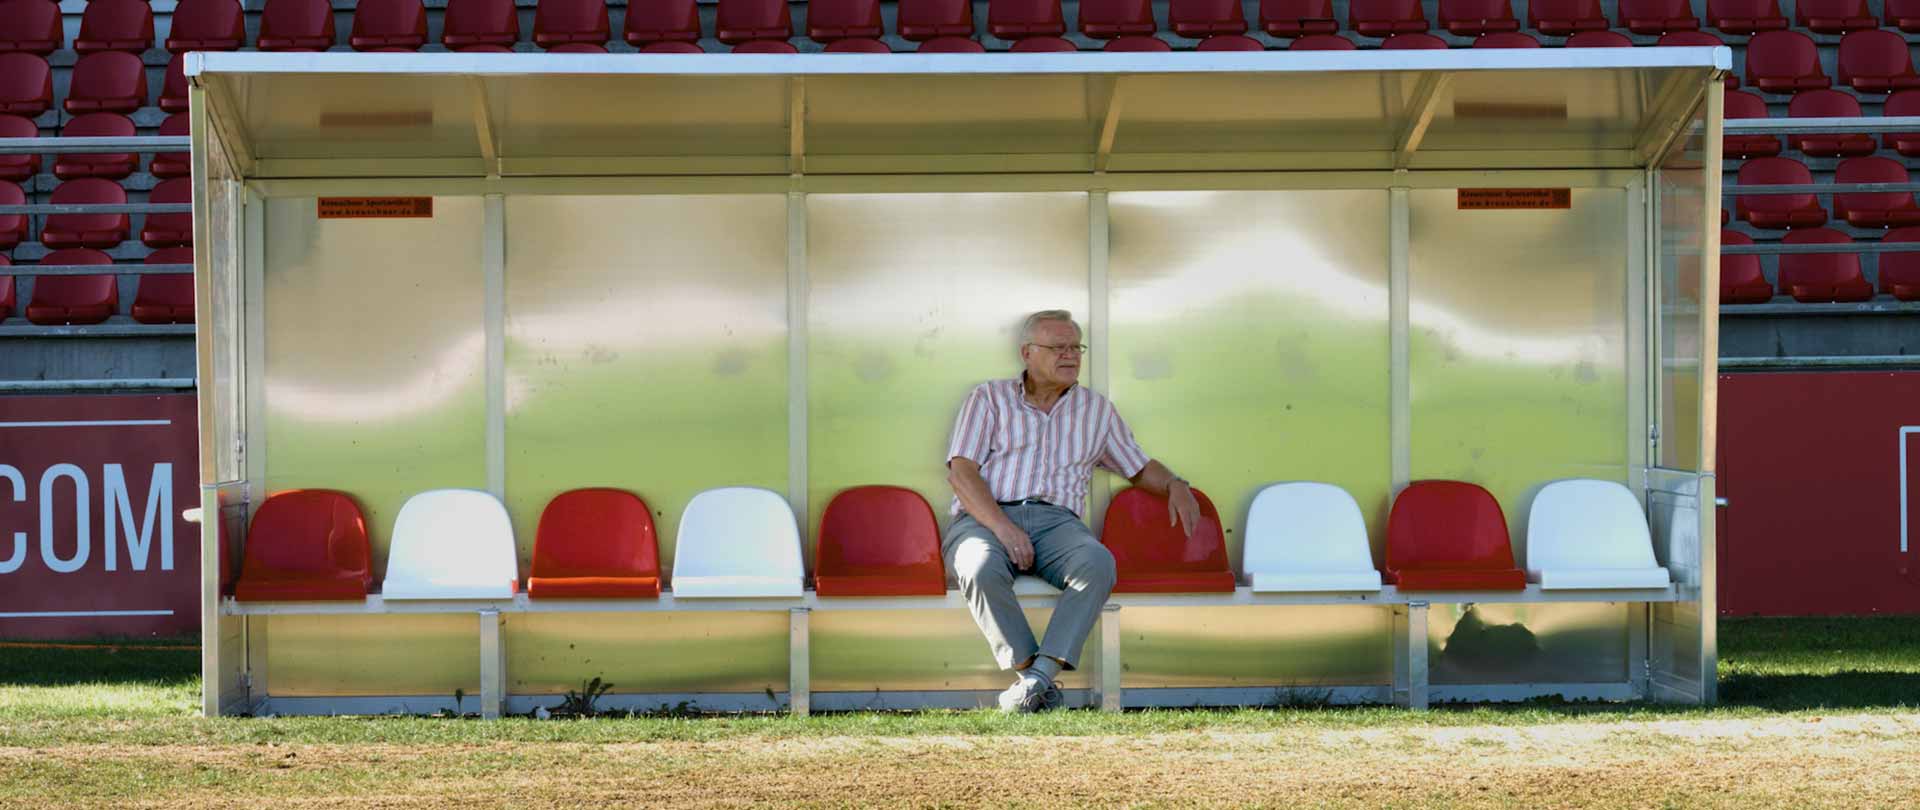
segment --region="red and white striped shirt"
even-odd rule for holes
[[[1083,515],[1093,468],[1097,465],[1131,479],[1150,461],[1109,399],[1081,385],[1071,386],[1047,413],[1025,401],[1022,377],[989,381],[975,387],[960,410],[946,460],[962,456],[979,464],[981,475],[995,500],[1006,503],[1036,497]],[[949,512],[956,515],[963,510],[956,496]]]

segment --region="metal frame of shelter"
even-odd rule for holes
[[[1023,312],[1063,305],[1083,315],[1093,349],[1083,382],[1115,399],[1148,449],[1213,494],[1239,565],[1247,501],[1267,482],[1318,479],[1342,485],[1361,502],[1378,562],[1391,496],[1415,479],[1471,479],[1498,495],[1519,546],[1531,493],[1558,477],[1622,482],[1643,504],[1668,589],[1451,593],[1116,595],[1089,645],[1088,670],[1065,681],[1076,706],[1247,705],[1298,698],[1400,703],[1566,697],[1714,701],[1713,454],[1723,47],[1439,52],[724,56],[190,53],[201,425],[204,712],[432,712],[476,694],[485,715],[527,711],[594,675],[621,687],[603,705],[779,710],[981,705],[1001,683],[957,597],[548,602],[537,600],[242,604],[221,593],[253,509],[273,490],[318,486],[351,492],[366,506],[378,567],[398,503],[424,489],[468,486],[504,498],[515,524],[523,576],[541,503],[570,486],[624,486],[653,506],[668,564],[679,510],[701,488],[748,484],[786,494],[807,539],[827,497],[846,485],[896,482],[946,504],[939,454],[961,395],[979,379],[1012,374],[1013,327]],[[428,218],[320,219],[318,196],[431,196]],[[1464,188],[1568,188],[1567,206],[1485,212],[1460,201]],[[1087,514],[1096,523],[1119,481],[1101,476]],[[1031,616],[1042,619],[1052,597],[1025,595]]]

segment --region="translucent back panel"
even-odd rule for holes
[[[479,696],[479,646],[474,615],[448,615],[332,616],[277,616],[267,619],[270,639],[266,654],[268,688],[275,697],[424,695],[447,699],[458,688],[470,699]]]
[[[1704,129],[1689,128],[1693,134],[1657,173],[1659,211],[1657,300],[1658,312],[1658,400],[1655,418],[1660,433],[1656,466],[1682,470],[1703,470],[1701,423],[1703,386],[1708,376],[1702,372],[1704,309],[1710,295],[1717,296],[1717,285],[1710,285],[1705,255],[1707,228],[1719,228],[1718,222],[1708,218],[1707,177],[1703,154],[1709,145],[1699,133]]]
[[[509,694],[557,694],[579,689],[583,681],[594,676],[613,684],[619,693],[762,692],[768,690],[783,692],[788,689],[788,618],[784,611],[685,611],[668,613],[581,614],[577,613],[524,614],[512,617],[503,628]]]
[[[680,515],[695,493],[718,486],[756,486],[784,492],[787,484],[786,196],[525,196],[506,199],[506,500],[516,526],[522,560],[528,560],[540,512],[552,497],[571,488],[596,486],[624,488],[637,494],[654,510],[663,571],[671,568]]]
[[[809,512],[801,524],[813,528],[827,501],[842,489],[863,484],[889,484],[912,488],[927,498],[944,524],[952,496],[943,464],[955,418],[966,394],[981,381],[1018,375],[1017,333],[1026,315],[1042,309],[1069,308],[1085,326],[1088,310],[1088,207],[1085,193],[812,195],[807,198],[809,305]]]
[[[210,407],[202,406],[201,462],[203,483],[238,481],[244,476],[245,392],[248,376],[243,364],[245,325],[240,218],[243,195],[233,176],[217,132],[209,128],[204,134],[207,179],[198,192],[204,195],[206,216],[204,241],[199,239],[205,272],[199,275],[197,350],[208,362],[201,367],[200,396],[210,399]]]
[[[1626,365],[1626,193],[1620,189],[1573,189],[1570,210],[1458,210],[1455,189],[1411,191],[1409,368],[1411,384],[1411,478],[1454,479],[1483,485],[1501,502],[1512,538],[1522,538],[1531,493],[1552,480],[1577,477],[1625,482],[1628,420]]]
[[[398,219],[318,219],[315,198],[276,198],[268,203],[266,263],[266,413],[269,448],[266,470],[268,491],[302,487],[334,488],[350,492],[365,510],[377,577],[383,577],[393,520],[406,497],[433,488],[484,488],[484,347],[481,257],[482,207],[480,198],[434,198],[433,217]]]
[[[1387,293],[1387,194],[1382,191],[1116,192],[1110,198],[1111,345],[1107,350],[1112,397],[1146,450],[1214,496],[1226,528],[1229,553],[1238,568],[1247,511],[1259,488],[1274,481],[1309,480],[1337,484],[1355,497],[1378,537],[1390,483]]]
[[[907,611],[843,611],[817,610],[810,617],[812,688],[818,691],[927,690],[1001,690],[1011,681],[1009,673],[999,668],[973,620],[962,610]],[[1082,648],[1081,669],[1061,674],[1062,688],[1084,688],[1098,644],[1091,640]],[[1042,630],[1051,619],[1051,609],[1033,608],[1023,611],[1031,627]]]
[[[1375,606],[1224,607],[1220,608],[1125,607],[1123,649],[1126,687],[1335,686],[1391,683],[1391,613]]]
[[[1610,602],[1519,605],[1477,604],[1434,604],[1428,613],[1430,680],[1437,684],[1622,683],[1629,677],[1628,605]]]

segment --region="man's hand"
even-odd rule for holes
[[[1170,508],[1170,525],[1180,525],[1187,536],[1191,537],[1197,529],[1200,510],[1196,499],[1190,487],[1184,480],[1175,479],[1168,485],[1168,497]]]
[[[1013,563],[1017,571],[1030,571],[1034,562],[1034,550],[1030,537],[1025,531],[1010,522],[1006,528],[994,532]]]

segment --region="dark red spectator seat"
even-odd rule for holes
[[[1886,25],[1910,33],[1920,33],[1920,0],[1885,0],[1884,7]]]
[[[606,45],[600,43],[577,42],[561,44],[546,49],[547,53],[562,54],[603,54],[609,52]]]
[[[1920,75],[1916,75],[1914,64],[1904,37],[1898,33],[1877,29],[1854,31],[1845,35],[1838,46],[1837,78],[1840,83],[1863,93],[1889,93],[1899,90],[1920,88]]]
[[[62,48],[65,43],[60,7],[54,0],[0,0],[0,53],[20,52],[44,57]]]
[[[1149,37],[1158,30],[1153,14],[1152,3],[1148,0],[1080,0],[1078,10],[1078,26],[1081,33],[1094,39],[1111,39],[1133,36]]]
[[[1870,11],[1866,0],[1795,0],[1795,26],[1817,33],[1842,34],[1854,31],[1878,29],[1879,21]]]
[[[1401,33],[1387,38],[1379,47],[1383,50],[1418,50],[1427,49],[1444,50],[1449,47],[1445,41],[1436,36],[1425,33]]]
[[[149,247],[161,248],[193,245],[193,231],[190,213],[152,213],[147,215],[140,233],[141,241]],[[192,186],[190,178],[176,178],[159,182],[149,193],[149,202],[156,204],[183,204],[192,202]]]
[[[84,8],[79,31],[73,42],[73,49],[81,55],[103,51],[122,51],[139,55],[153,45],[155,32],[153,11],[146,0],[89,0]]]
[[[1420,0],[1349,0],[1349,28],[1362,35],[1372,37],[1385,37],[1402,33],[1419,33],[1428,31],[1429,25]]]
[[[1619,0],[1618,11],[1621,25],[1633,33],[1647,35],[1661,35],[1677,32],[1698,30],[1701,22],[1694,14],[1689,0]]]
[[[1318,34],[1332,34],[1339,30],[1331,0],[1261,0],[1259,8],[1259,19],[1262,30],[1275,37],[1299,37]]]
[[[1510,0],[1439,0],[1438,7],[1439,27],[1448,33],[1458,36],[1478,36],[1489,33],[1515,31],[1519,29],[1519,22],[1513,12]]]
[[[1879,290],[1902,301],[1920,301],[1920,252],[1906,253],[1879,253]],[[1920,242],[1920,228],[1909,227],[1891,230],[1882,237],[1881,243],[1903,243]]]
[[[1920,116],[1920,90],[1907,90],[1892,93],[1882,106],[1882,115],[1888,117],[1913,117]],[[1905,157],[1920,157],[1920,131],[1901,133],[1886,133],[1882,135],[1882,143],[1885,148],[1893,149]]]
[[[1217,35],[1244,35],[1249,30],[1242,6],[1235,0],[1168,0],[1168,30],[1178,36],[1196,39],[1204,39]]]
[[[329,0],[266,0],[259,19],[259,34],[256,43],[260,51],[325,51],[336,43],[336,29]]]
[[[1778,136],[1767,134],[1724,135],[1723,142],[1724,158],[1743,159],[1774,156],[1780,153],[1782,146]],[[1723,115],[1725,120],[1764,119],[1770,117],[1766,103],[1759,95],[1744,91],[1726,90],[1724,94]]]
[[[731,49],[731,53],[742,54],[798,54],[798,48],[786,40],[754,40],[736,45]]]
[[[1784,254],[1779,257],[1778,290],[1803,303],[1867,301],[1874,296],[1874,288],[1865,281],[1858,253]],[[1813,228],[1791,232],[1782,241],[1786,244],[1853,244],[1849,236],[1827,228]]]
[[[133,153],[60,153],[55,155],[53,174],[61,180],[94,177],[121,180],[132,174],[138,166],[138,155]],[[61,129],[61,137],[132,137],[137,134],[133,122],[125,116],[115,113],[90,113],[73,118]]]
[[[520,28],[513,0],[448,0],[442,19],[442,44],[450,50],[459,51],[484,47],[498,47],[510,49],[519,39]]]
[[[1633,47],[1632,40],[1625,35],[1612,31],[1584,31],[1572,35],[1564,42],[1564,47],[1575,48],[1623,47]]]
[[[1078,47],[1071,42],[1062,38],[1054,36],[1030,36],[1018,40],[1008,49],[1012,52],[1031,53],[1068,53],[1077,52]]]
[[[916,51],[918,53],[936,54],[941,53],[985,53],[986,49],[981,43],[970,38],[958,36],[943,36],[921,41]]]
[[[136,322],[152,324],[189,324],[194,322],[194,294],[192,273],[180,274],[146,274],[138,277],[135,299],[130,309],[131,316]],[[174,264],[193,264],[192,247],[172,247],[154,251],[144,260],[147,265]]]
[[[1761,260],[1758,255],[1727,255],[1723,253],[1720,259],[1720,299],[1722,304],[1756,304],[1769,302],[1774,294],[1773,286],[1764,278]],[[1753,240],[1744,233],[1724,229],[1721,233],[1722,246],[1735,245],[1753,245]]]
[[[1765,92],[1791,93],[1812,89],[1830,88],[1831,81],[1821,68],[1816,45],[1810,37],[1798,31],[1766,31],[1752,36],[1746,48],[1745,73],[1746,83]]]
[[[877,39],[838,39],[828,43],[822,52],[829,53],[847,53],[888,54],[892,52],[891,48],[883,42]]]
[[[184,73],[184,53],[176,53],[171,57],[165,70],[162,90],[158,100],[158,105],[165,113],[184,113],[188,111],[189,101],[189,86]]]
[[[824,510],[817,540],[815,587],[820,597],[861,596],[944,596],[946,584],[938,527],[928,503],[915,491],[899,487],[874,485],[851,488],[837,493]]]
[[[44,58],[28,53],[0,53],[0,114],[15,115],[32,118],[44,113],[52,104],[52,91],[51,70]],[[29,0],[33,2],[44,2],[44,0]]]
[[[1413,482],[1394,499],[1390,512],[1383,578],[1401,591],[1525,590],[1526,574],[1515,566],[1505,516],[1495,498],[1484,488],[1467,482],[1433,480]]]
[[[1537,48],[1542,47],[1541,43],[1530,33],[1516,32],[1498,32],[1486,34],[1478,37],[1473,43],[1472,48],[1492,49]]]
[[[1584,32],[1601,32],[1611,27],[1599,0],[1531,0],[1528,4],[1528,26],[1547,36],[1572,36]]]
[[[118,279],[112,274],[90,274],[86,275],[45,275],[36,278],[34,289],[25,311],[28,320],[37,325],[97,324],[110,318],[118,309]],[[41,265],[111,265],[112,261],[105,253],[93,249],[80,248],[56,250],[48,253],[39,260]]]
[[[348,44],[356,51],[368,51],[388,49],[417,50],[426,44],[428,35],[426,8],[421,0],[359,0],[353,15]]]
[[[238,0],[179,0],[170,18],[171,29],[165,43],[167,50],[176,53],[196,51],[228,51],[237,50],[245,46],[244,13]]]
[[[1728,34],[1739,35],[1748,35],[1769,31],[1780,31],[1788,28],[1788,21],[1781,13],[1778,0],[1707,0],[1707,24]]]
[[[693,42],[675,41],[647,43],[638,50],[641,54],[701,54],[706,52]],[[498,47],[496,46],[477,46],[481,47]]]
[[[49,248],[113,248],[127,238],[130,227],[128,214],[52,214],[47,216],[41,232],[41,242]],[[64,182],[51,193],[49,202],[53,204],[76,205],[97,204],[114,205],[128,202],[124,190],[114,181],[96,178],[83,178]]]
[[[191,175],[190,152],[164,152],[154,154],[149,166],[149,172],[157,178],[164,179],[176,177],[186,177]],[[157,134],[164,137],[184,137],[190,135],[190,119],[186,112],[171,114],[162,122]]]
[[[1198,44],[1194,50],[1202,52],[1256,52],[1266,50],[1265,46],[1257,40],[1245,35],[1221,34],[1209,37]]]
[[[9,154],[0,156],[0,180],[12,182],[25,182],[39,172],[41,164],[40,156],[36,154]],[[40,136],[38,127],[32,119],[14,115],[0,115],[0,138],[35,138]]]
[[[0,323],[4,321],[12,312],[16,302],[15,283],[14,276],[0,276]],[[12,265],[11,259],[0,253],[0,267],[7,267]]]
[[[632,493],[612,488],[589,488],[567,491],[553,498],[543,510],[537,529],[528,593],[531,598],[561,598],[608,599],[657,598],[662,590],[656,531],[647,505]]]
[[[1106,510],[1101,540],[1115,558],[1117,576],[1114,593],[1197,593],[1232,592],[1237,584],[1228,559],[1220,519],[1214,504],[1201,490],[1192,490],[1201,512],[1191,537],[1185,527],[1170,525],[1170,509],[1167,499],[1136,487],[1119,492]]]
[[[27,240],[28,236],[29,218],[24,214],[0,214],[0,250],[8,250]],[[27,205],[24,191],[13,182],[0,180],[0,205]]]
[[[757,40],[786,40],[794,34],[789,6],[785,0],[720,0],[717,7],[715,29],[717,38],[724,43],[735,45]]]
[[[533,38],[535,44],[544,49],[552,51],[561,46],[579,44],[604,46],[611,38],[610,20],[607,6],[603,0],[539,0],[536,7]]]
[[[1914,192],[1851,192],[1834,194],[1833,213],[1835,218],[1859,228],[1888,228],[1920,225],[1920,204],[1916,204]],[[1839,162],[1832,182],[1843,184],[1894,183],[1904,184],[1910,182],[1908,171],[1900,162],[1887,157],[1868,156],[1850,158]]]
[[[700,18],[695,0],[654,0],[650,2],[628,3],[622,34],[626,42],[636,47],[663,42],[696,43],[701,35]],[[810,15],[813,7],[809,5]]]
[[[1129,36],[1108,40],[1101,50],[1109,52],[1170,52],[1173,48],[1164,41],[1152,36]]]
[[[896,27],[898,35],[910,41],[923,42],[941,38],[971,39],[974,35],[972,7],[968,0],[899,0],[896,9]],[[955,45],[947,45],[941,47],[962,47]],[[968,52],[964,51],[938,51],[943,52]]]
[[[863,40],[876,42],[884,33],[879,0],[807,0],[807,36],[816,42],[829,43],[845,40]],[[882,43],[883,53],[891,51]]]
[[[1828,219],[1826,210],[1820,205],[1813,193],[1796,194],[1735,195],[1735,206],[1737,218],[1763,228],[1799,228],[1823,226]],[[1805,165],[1794,159],[1781,157],[1768,157],[1749,160],[1742,164],[1738,172],[1738,185],[1795,185],[1812,183],[1812,175]]]
[[[1845,133],[1841,134],[1797,134],[1788,136],[1787,141],[1790,148],[1812,157],[1858,156],[1872,154],[1876,149],[1875,139],[1867,133]],[[1861,107],[1854,96],[1838,90],[1826,89],[1806,91],[1798,94],[1790,101],[1788,113],[1790,118],[1856,118],[1862,115]]]
[[[235,600],[245,602],[274,602],[364,600],[372,583],[371,554],[363,513],[350,496],[337,491],[315,489],[274,492],[256,511],[246,537],[241,572],[235,584]]]
[[[1337,34],[1311,34],[1294,39],[1287,49],[1295,51],[1346,51],[1357,50],[1357,46],[1350,38]]]
[[[91,112],[113,112],[131,114],[147,103],[148,88],[145,70],[140,57],[122,52],[97,52],[80,58],[72,72],[68,95],[63,105],[65,110],[76,115]]]
[[[1034,37],[1057,37],[1065,33],[1066,27],[1059,0],[989,0],[988,11],[988,32],[993,36],[1001,39],[1016,40]]]

